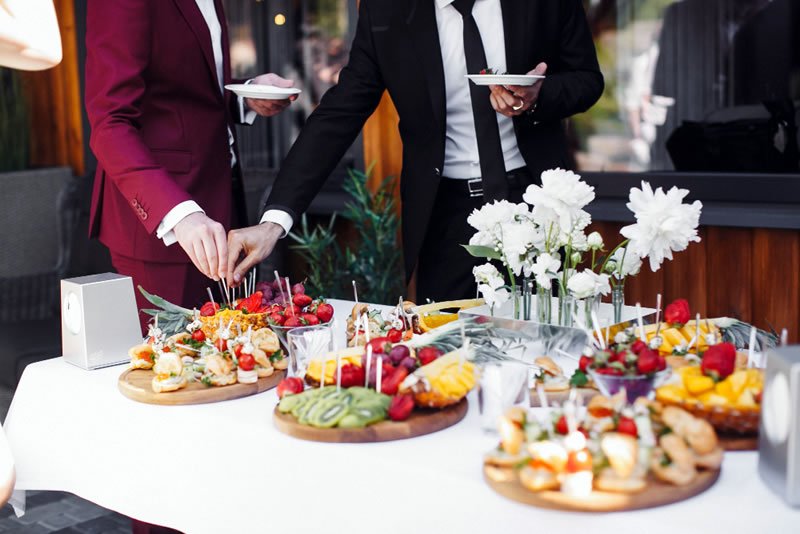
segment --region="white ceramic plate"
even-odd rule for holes
[[[498,85],[502,85],[506,86],[510,85],[525,86],[531,86],[538,80],[546,78],[545,76],[539,75],[466,75],[472,82],[479,86]]]
[[[247,85],[243,84],[231,84],[224,87],[233,92],[238,96],[246,98],[274,100],[284,100],[294,95],[299,95],[302,91],[296,88],[282,88],[274,86],[251,84]]]

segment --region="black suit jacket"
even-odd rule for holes
[[[388,90],[400,116],[399,128],[403,144],[403,166],[401,178],[402,222],[406,276],[410,277],[416,264],[436,195],[445,156],[445,85],[434,0],[361,0],[358,24],[348,64],[341,73],[338,85],[329,90],[310,117],[284,162],[265,208],[287,210],[295,220],[304,212],[379,103],[384,90]],[[547,78],[543,84],[535,114],[515,118],[514,125],[520,150],[534,177],[549,168],[566,167],[568,160],[565,134],[560,120],[590,108],[602,94],[603,82],[581,0],[501,0],[503,15],[508,73],[527,73],[543,60],[548,66]]]

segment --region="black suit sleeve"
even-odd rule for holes
[[[307,208],[347,150],[352,144],[366,121],[380,102],[385,86],[376,58],[368,9],[369,0],[361,0],[358,23],[348,64],[341,72],[338,84],[325,94],[316,110],[312,113],[283,163],[264,210],[279,209],[288,212],[297,223],[298,218]]]
[[[597,101],[603,92],[604,80],[599,68],[595,47],[581,0],[559,0],[560,42],[557,55],[548,66],[547,78],[543,82],[536,110],[533,114],[534,121],[546,121],[559,120],[587,110]]]

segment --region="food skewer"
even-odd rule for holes
[[[638,302],[636,303],[637,319],[639,330],[639,337],[642,342],[646,342],[646,337],[644,329],[642,314],[641,304]]]
[[[210,301],[212,304],[212,305],[216,306],[216,303],[211,290],[208,286],[207,288],[207,292],[210,299]]]
[[[274,270],[274,274],[281,297],[283,299],[284,305],[288,305],[287,298],[285,294],[284,296],[284,291],[281,283],[279,274],[277,270]]]
[[[748,353],[748,359],[747,364],[748,368],[755,367],[756,365],[755,349],[757,330],[755,326],[751,327],[749,342]]]
[[[356,281],[352,279],[352,284],[354,295],[354,299],[356,307],[358,307],[359,303],[357,287]]]
[[[784,346],[788,345],[788,330],[784,327],[781,332],[780,341],[780,346]]]
[[[371,367],[372,355],[373,351],[371,346],[367,346],[366,355],[367,359],[366,363],[365,384],[365,388],[369,388],[369,378]]]
[[[291,311],[292,312],[292,316],[295,318],[296,314],[294,310],[294,306],[291,300],[291,289],[288,278],[285,280],[287,292],[287,295],[289,295],[289,300],[287,306]]]
[[[382,356],[379,356],[377,361],[376,376],[376,392],[381,394],[382,388],[382,366],[383,360]]]
[[[606,343],[603,337],[601,328],[600,327],[599,319],[595,310],[592,310],[591,316],[592,318],[594,328],[599,340],[602,350],[605,350],[607,348]]]

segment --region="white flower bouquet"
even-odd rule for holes
[[[517,301],[522,294],[529,300],[534,279],[537,286],[538,322],[550,322],[550,298],[553,281],[557,281],[560,303],[559,324],[570,326],[572,319],[571,299],[585,301],[588,325],[590,305],[597,306],[600,298],[614,292],[614,296],[621,295],[627,278],[638,274],[645,258],[653,272],[658,271],[666,258],[672,260],[673,253],[685,250],[691,242],[700,242],[697,231],[702,205],[698,200],[689,205],[683,202],[689,191],[673,187],[667,193],[660,187],[654,190],[648,182],[642,182],[641,188],[631,188],[628,205],[637,222],[621,229],[623,240],[606,254],[604,238],[597,232],[586,233],[592,219],[586,208],[595,198],[594,188],[582,181],[580,176],[570,171],[555,169],[542,172],[542,185],[529,185],[520,204],[503,201],[488,203],[470,215],[467,222],[477,231],[465,247],[470,254],[491,261],[474,270],[478,291],[492,308],[514,298],[514,317],[519,318],[520,306]],[[530,305],[523,304],[525,319],[530,319]],[[495,266],[503,266],[508,278],[507,282]],[[518,278],[523,277],[521,292]]]

